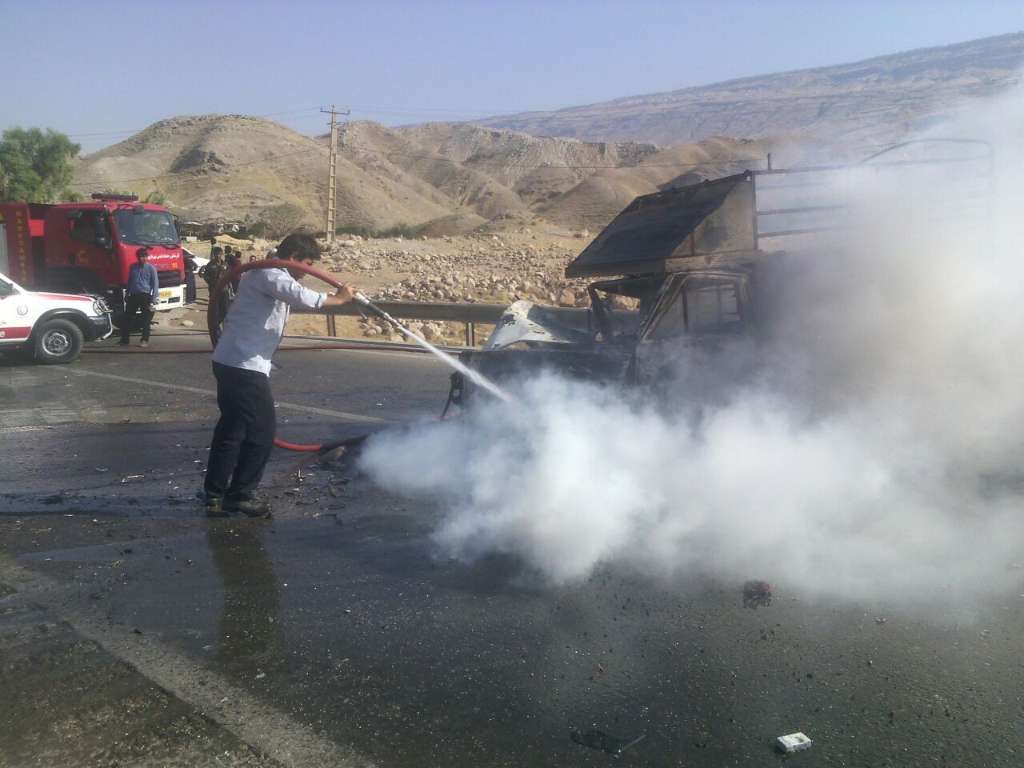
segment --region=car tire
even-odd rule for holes
[[[55,319],[44,322],[36,331],[34,335],[34,355],[36,362],[44,364],[63,364],[72,362],[79,356],[84,342],[83,333],[76,324],[70,321],[61,319]]]

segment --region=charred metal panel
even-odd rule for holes
[[[492,350],[499,349],[519,343],[534,342],[557,343],[585,343],[591,341],[593,335],[586,321],[582,327],[571,325],[572,317],[560,312],[557,308],[546,307],[521,300],[508,307],[497,323],[494,331],[483,346],[484,350]]]
[[[705,266],[709,257],[752,254],[756,246],[754,181],[751,172],[639,197],[617,216],[565,270],[568,277],[661,273],[687,269],[689,264]]]

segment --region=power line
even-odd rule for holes
[[[647,163],[640,161],[629,164],[561,164],[545,162],[525,163],[511,163],[497,157],[491,159],[483,158],[476,159],[471,157],[464,161],[458,161],[438,155],[396,151],[384,152],[356,147],[350,147],[353,152],[380,156],[385,158],[402,157],[426,160],[470,168],[474,165],[482,165],[496,163],[508,168],[527,168],[536,169],[541,168],[586,170],[664,168],[687,169],[697,169],[711,165],[719,167],[735,167],[750,168],[752,163],[756,163],[758,159],[752,158],[744,160],[716,160],[712,159],[699,163],[668,162],[664,163]]]
[[[556,164],[543,162],[530,164],[524,163],[505,163],[498,158],[493,158],[494,163],[503,163],[504,167],[537,169],[541,168],[587,170],[602,170],[660,168],[669,168],[681,171],[701,169],[708,166],[749,169],[756,159],[724,161],[709,160],[701,163],[645,163],[641,162],[632,164]],[[110,180],[97,180],[82,182],[74,182],[69,186],[109,185],[163,179],[202,173],[204,169],[190,169],[169,173]],[[352,151],[364,154],[379,156],[390,160],[394,156],[402,156],[449,164],[472,169],[471,165],[438,155],[395,152],[385,152],[353,147]],[[229,170],[263,164],[270,164],[281,159],[330,149],[319,145],[300,150],[260,159],[232,164]]]
[[[385,152],[362,147],[348,147],[354,153],[381,157],[393,162],[397,157],[468,168],[498,164],[508,169],[605,170],[631,169],[636,170],[663,168],[674,169],[680,172],[708,167],[750,169],[761,162],[756,158],[733,160],[721,160],[709,159],[699,163],[671,162],[645,162],[642,158],[634,162],[617,164],[601,163],[510,162],[499,157],[471,157],[461,161],[439,155],[395,150]],[[92,186],[113,185],[144,181],[154,181],[202,173],[206,169],[189,169],[168,173],[120,179],[73,182],[70,186]],[[331,151],[331,145],[324,147],[317,145],[293,152],[233,164],[229,170],[263,164],[271,164],[282,159],[324,150]],[[338,114],[350,114],[349,110],[342,111],[317,107],[308,107],[261,114],[252,117],[268,117],[317,111],[332,114],[332,123]],[[332,177],[336,178],[336,154],[329,170],[329,189]],[[111,135],[118,132],[101,132],[90,134],[72,134],[76,136]],[[661,150],[653,150],[649,156]]]

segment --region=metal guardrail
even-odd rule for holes
[[[465,303],[439,303],[381,300],[373,303],[398,320],[417,320],[459,322],[465,324],[465,342],[467,347],[476,347],[476,324],[496,324],[507,308],[505,304]],[[337,338],[336,316],[359,316],[365,314],[356,302],[340,306],[326,307],[316,310],[296,310],[296,314],[316,314],[325,315],[327,319],[327,335]],[[544,307],[549,311],[562,316],[568,322],[589,328],[590,309],[586,308]]]

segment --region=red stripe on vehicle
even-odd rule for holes
[[[0,341],[5,340],[15,340],[29,338],[32,328],[30,327],[0,327]]]
[[[36,293],[34,295],[42,298],[56,300],[67,300],[74,301],[93,302],[92,298],[86,296],[82,296],[66,294]]]

